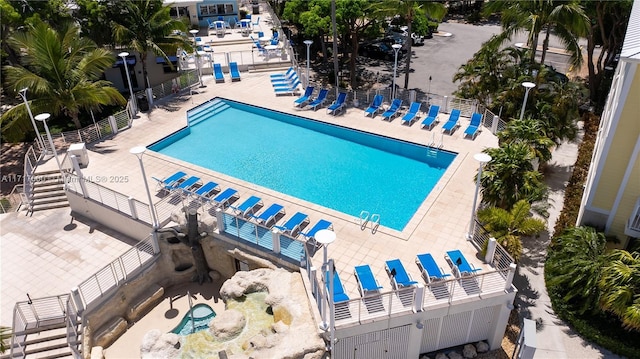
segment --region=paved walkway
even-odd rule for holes
[[[71,216],[69,207],[36,212],[31,216],[25,216],[24,212],[0,215],[0,234],[1,238],[0,255],[0,325],[11,327],[15,302],[28,301],[27,294],[33,299],[62,294],[69,294],[70,290],[129,249],[136,241],[109,229],[95,222],[84,219],[74,220]]]
[[[553,312],[544,279],[544,266],[547,249],[552,233],[545,233],[538,238],[532,238],[524,241],[524,247],[523,254],[514,283],[519,291],[516,301],[521,317],[537,321],[537,337],[538,349],[534,357],[542,359],[551,358],[557,359],[572,358],[621,358],[609,351],[585,341]],[[549,164],[545,175],[546,181],[550,188],[550,217],[548,221],[548,229],[552,231],[562,209],[566,185],[571,175],[577,156],[578,143],[564,143],[554,151],[552,159]]]

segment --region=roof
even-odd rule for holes
[[[620,55],[621,59],[628,59],[632,61],[640,61],[640,0],[634,0],[628,23],[627,31],[625,37],[621,53]]]

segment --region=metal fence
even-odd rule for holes
[[[14,357],[15,351],[25,357],[26,353],[26,336],[33,330],[48,326],[64,324],[67,317],[65,308],[69,299],[69,294],[64,294],[55,296],[33,299],[29,298],[28,301],[17,302],[14,307],[13,315],[10,357]]]
[[[491,265],[498,269],[508,269],[511,264],[515,262],[512,256],[498,243],[492,260]],[[472,242],[476,247],[479,251],[483,251],[486,247],[486,242],[492,237],[490,232],[489,232],[474,218],[475,224],[475,228],[473,234]]]
[[[89,306],[95,306],[102,302],[103,298],[115,290],[129,279],[134,276],[148,265],[152,263],[155,256],[152,240],[154,239],[150,236],[137,244],[115,260],[107,265],[78,285],[78,289],[84,308],[89,308]]]
[[[306,243],[291,237],[273,231],[269,228],[238,216],[223,212],[224,232],[229,235],[243,241],[245,243],[253,245],[260,249],[280,257],[299,266],[307,258],[305,249]]]
[[[149,205],[138,200],[103,186],[97,183],[89,181],[74,174],[69,174],[66,179],[66,189],[74,192],[82,196],[93,200],[121,213],[125,214],[134,219],[137,219],[151,225],[153,223]]]
[[[168,96],[177,92],[183,89],[188,88],[200,82],[199,81],[197,70],[184,70],[180,76],[175,79],[168,80],[158,85],[152,87],[152,91],[154,98],[159,99]],[[177,87],[175,86],[177,81]],[[144,92],[141,93],[144,95]]]

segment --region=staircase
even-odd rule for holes
[[[13,351],[13,355],[9,354],[1,356],[0,359],[24,358],[28,359],[35,358],[44,359],[67,358],[72,358],[73,356],[67,340],[67,324],[63,322],[43,328],[34,329],[24,333],[30,333],[23,336],[23,343],[20,345],[14,343]],[[79,344],[77,343],[70,343],[73,345]]]
[[[62,176],[59,171],[49,171],[45,172],[40,172],[34,175],[33,179],[32,190],[29,203],[28,212],[32,212],[49,209],[65,207],[69,206],[68,200],[64,188],[64,181]]]

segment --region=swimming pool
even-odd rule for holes
[[[216,315],[215,311],[208,305],[203,303],[198,303],[191,310],[187,312],[179,324],[170,332],[176,334],[183,335],[183,336],[198,332],[209,328],[209,323]]]
[[[380,225],[401,231],[411,218],[455,158],[457,153],[449,152],[297,116],[241,103],[227,99],[215,98],[187,112],[189,126],[149,146],[151,150],[222,173],[357,217],[363,210],[380,215]]]

